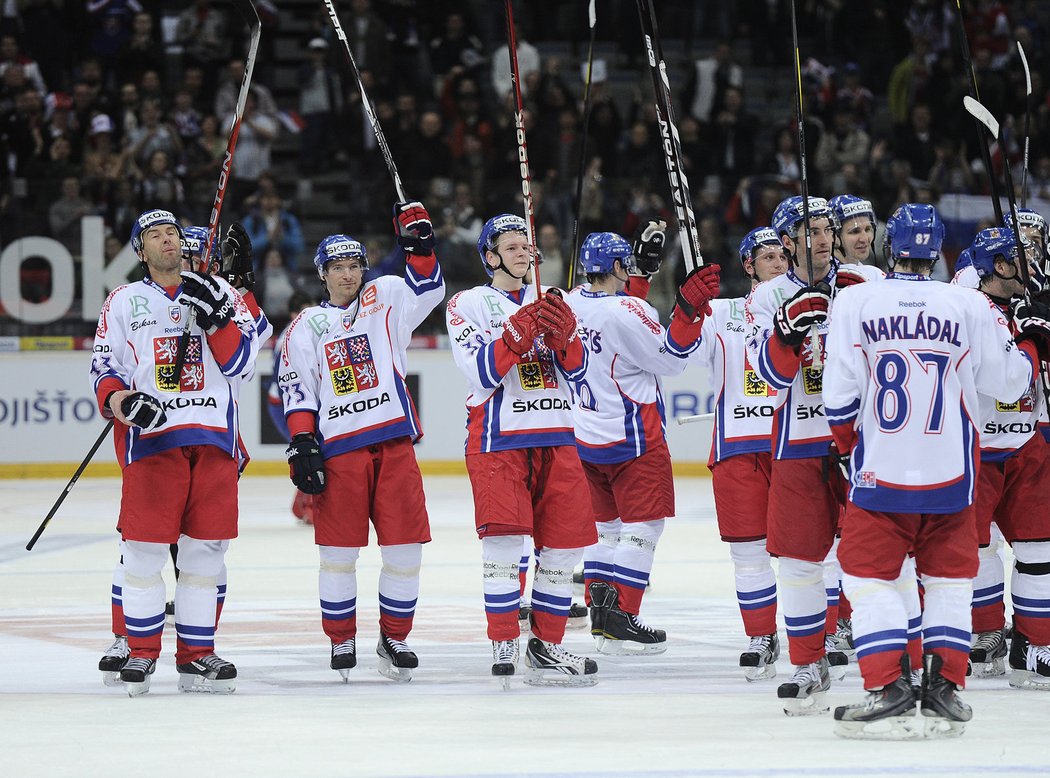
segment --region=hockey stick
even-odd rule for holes
[[[511,68],[511,76],[515,99],[515,125],[526,227],[526,235],[532,257],[533,277],[537,301],[541,296],[539,265],[536,261],[535,222],[531,180],[524,124],[524,109],[521,90],[520,74],[516,50],[516,35],[513,14],[512,0],[505,0],[505,10],[508,46]]]
[[[958,34],[961,44],[964,63],[969,75],[970,98],[976,101],[980,100],[974,67],[971,58],[961,6],[961,0],[956,0],[957,11],[956,16],[958,27]],[[990,191],[997,224],[1003,224],[1003,215],[998,188],[998,182],[993,169],[990,152],[986,143],[979,143],[983,163],[989,179]],[[975,124],[978,130],[978,137],[980,137],[980,122],[975,118]]]
[[[355,78],[361,97],[363,109],[376,138],[380,150],[392,179],[398,200],[403,202],[407,200],[400,177],[387,142],[372,104],[365,89],[361,76],[346,35],[341,24],[333,0],[323,0],[328,12],[330,20],[338,38],[343,44],[351,70]]]
[[[1024,129],[1024,146],[1021,188],[1021,208],[1026,207],[1027,199],[1027,178],[1029,166],[1029,154],[1030,132],[1032,85],[1030,70],[1022,44],[1018,40],[1016,44],[1024,71],[1026,86],[1026,107]]]
[[[591,95],[593,60],[593,53],[596,30],[596,0],[590,0],[588,14],[590,30],[590,38],[587,59],[587,71],[584,96],[584,112],[580,146],[580,153],[579,170],[576,189],[576,205],[573,224],[571,261],[568,269],[567,290],[572,290],[574,284],[576,267],[579,256],[579,246],[578,242],[580,217],[582,212],[582,199],[583,179],[585,175],[587,136],[591,111]]]
[[[231,170],[246,102],[249,91],[262,29],[261,22],[253,0],[233,0],[239,11],[251,28],[250,43],[232,125],[225,152],[208,224],[208,240],[201,253],[201,272],[207,272],[212,248],[220,231],[220,218],[226,192],[231,176]],[[181,377],[190,340],[190,333],[196,319],[196,309],[191,306],[185,328],[180,336],[172,378],[177,388],[181,389]]]
[[[798,131],[801,194],[802,198],[806,269],[810,285],[815,284],[812,254],[812,241],[810,232],[809,197],[804,120],[803,95],[799,44],[798,39],[795,0],[790,2],[796,83],[795,102]],[[814,370],[823,369],[822,348],[816,324],[811,328],[810,337],[812,352],[811,365]]]
[[[682,162],[681,142],[674,115],[667,72],[657,27],[655,12],[651,0],[637,0],[637,4],[646,52],[656,100],[655,104],[663,151],[671,192],[671,198],[679,225],[680,239],[687,272],[691,272],[705,263],[699,246],[699,237],[688,182]]]
[[[114,423],[111,418],[107,423],[58,498],[25,547],[27,551],[31,551],[42,534],[84,471],[98,449],[110,432]]]
[[[677,423],[680,425],[691,423],[710,421],[714,420],[716,413],[706,413],[704,414],[691,415],[677,418]]]

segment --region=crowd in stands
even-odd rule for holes
[[[189,224],[207,224],[245,65],[248,31],[232,4],[218,0],[21,0],[3,3],[0,32],[0,247],[30,234],[51,236],[79,256],[81,216],[104,218],[109,258],[126,243],[133,217],[148,207],[170,208]],[[830,197],[845,191],[871,198],[882,220],[901,202],[936,202],[946,194],[986,194],[990,185],[979,155],[980,137],[961,103],[970,85],[953,0],[875,0],[837,3],[798,0],[810,193]],[[253,240],[264,306],[279,324],[294,291],[320,292],[312,266],[313,247],[330,231],[346,231],[365,240],[374,274],[403,268],[389,229],[394,190],[362,107],[362,97],[322,3],[257,3],[265,28],[240,134],[222,221],[241,220]],[[408,194],[426,202],[438,229],[438,250],[451,290],[477,283],[481,271],[475,245],[483,219],[502,211],[521,211],[519,164],[502,5],[476,0],[353,0],[338,3],[343,25]],[[651,87],[634,3],[597,2],[599,59],[593,72],[590,119],[584,139],[581,67],[588,51],[587,3],[530,0],[516,4],[525,122],[543,283],[565,285],[576,216],[580,238],[594,229],[631,234],[638,222],[658,212],[674,223]],[[738,295],[745,287],[735,243],[751,227],[766,224],[779,199],[798,191],[800,170],[793,93],[795,83],[788,3],[771,0],[656,0],[682,145],[704,256],[723,265],[724,293]],[[1006,127],[1005,147],[993,146],[992,163],[998,178],[1007,163],[1020,183],[1024,149],[1025,82],[1014,41],[1022,42],[1033,74],[1027,199],[1050,198],[1049,3],[1032,0],[963,0],[966,35],[982,101]],[[317,192],[332,192],[328,220],[317,220]],[[47,297],[47,285],[26,281],[25,297]],[[674,288],[674,261],[656,297]],[[574,195],[582,172],[583,198],[577,210]]]

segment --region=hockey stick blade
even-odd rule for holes
[[[963,103],[966,110],[976,119],[985,126],[994,138],[998,139],[999,135],[999,123],[982,103],[967,95],[963,97]]]
[[[1030,72],[1028,63],[1023,46],[1019,41],[1015,41],[1025,74],[1026,86],[1026,96],[1030,97],[1032,93],[1032,85]]]

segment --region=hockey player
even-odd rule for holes
[[[660,265],[649,258],[638,268],[631,244],[614,232],[591,233],[583,242],[580,262],[589,284],[572,292],[567,300],[577,316],[589,354],[586,371],[572,383],[578,399],[572,410],[576,444],[587,479],[600,541],[593,549],[601,557],[585,565],[585,571],[603,575],[588,582],[592,613],[592,631],[600,654],[655,654],[667,651],[666,631],[648,626],[638,615],[666,518],[675,514],[671,461],[665,438],[663,404],[659,376],[681,374],[696,347],[703,322],[719,289],[719,265],[705,265],[691,272],[680,288],[670,326],[662,328],[658,315],[637,290]],[[624,293],[629,279],[635,295]]]
[[[771,462],[770,445],[771,420],[778,395],[756,373],[745,355],[745,298],[713,300],[712,315],[706,318],[695,360],[711,371],[711,382],[715,397],[715,415],[709,464],[720,536],[728,544],[734,569],[738,605],[749,644],[738,661],[749,681],[775,677],[775,663],[780,651],[776,625],[777,598],[775,577],[766,548],[767,512]],[[739,255],[745,274],[751,279],[752,287],[788,272],[788,261],[778,234],[769,227],[759,227],[748,233],[740,243]]]
[[[842,194],[829,199],[829,205],[834,216],[835,238],[835,253],[845,264],[876,265],[874,249],[878,226],[873,206],[870,201],[851,194]]]
[[[301,312],[288,330],[278,379],[292,439],[287,451],[293,483],[303,492],[314,495],[314,534],[320,557],[319,588],[323,630],[332,643],[330,666],[346,680],[356,663],[356,565],[362,547],[368,545],[369,521],[374,526],[383,562],[379,580],[380,632],[377,648],[380,674],[395,681],[410,681],[419,659],[405,642],[411,629],[418,596],[422,545],[431,539],[421,476],[412,446],[423,434],[406,382],[406,350],[413,331],[443,299],[444,281],[434,252],[435,238],[430,217],[420,202],[400,202],[394,206],[394,227],[407,261],[405,277],[383,276],[365,283],[368,260],[363,244],[344,234],[331,235],[320,242],[313,260],[328,299]]]
[[[836,445],[848,474],[848,500],[839,552],[846,591],[852,601],[855,644],[867,700],[835,709],[836,733],[845,737],[892,739],[959,735],[973,712],[955,693],[964,685],[970,633],[970,579],[977,569],[974,493],[977,483],[978,392],[992,392],[1017,399],[1030,391],[1038,352],[1050,338],[1050,323],[1028,318],[1018,349],[999,311],[977,292],[929,281],[945,231],[933,206],[906,203],[887,221],[891,274],[886,283],[861,285],[839,294],[830,330],[824,392]],[[913,692],[906,649],[909,615],[900,590],[902,566],[911,548],[925,591],[922,619],[924,672],[918,700]],[[914,716],[917,702],[924,717],[922,726]]]
[[[165,615],[165,590],[161,575],[170,544],[178,542],[181,576],[175,590],[177,643],[176,658],[180,690],[228,693],[235,689],[236,667],[214,654],[214,639],[218,581],[229,540],[237,534],[237,482],[239,457],[237,386],[253,369],[258,349],[257,327],[242,297],[226,280],[182,269],[181,229],[173,214],[162,209],[142,213],[132,227],[131,244],[146,269],[144,280],[115,289],[104,303],[96,333],[91,373],[101,413],[114,421],[115,447],[124,473],[119,528],[122,536],[125,579],[120,593],[131,655],[119,673],[131,696],[147,693],[160,651]],[[197,313],[181,376],[174,375],[179,340],[191,308]]]
[[[467,378],[467,421],[466,464],[473,491],[476,528],[482,544],[484,602],[493,655],[492,673],[507,688],[519,657],[519,564],[526,537],[531,536],[539,553],[532,593],[531,632],[525,649],[526,684],[589,686],[598,682],[595,661],[569,652],[562,644],[572,596],[572,572],[586,547],[597,540],[590,501],[572,430],[572,397],[567,381],[583,375],[587,354],[578,336],[575,316],[554,289],[538,300],[536,286],[524,282],[533,259],[523,218],[504,213],[485,222],[476,247],[490,282],[453,295],[446,308],[446,321],[456,364]]]
[[[747,300],[744,314],[751,325],[746,341],[747,357],[758,377],[778,393],[772,426],[772,457],[766,546],[770,554],[779,557],[779,604],[785,616],[790,658],[796,669],[791,679],[777,688],[788,715],[804,715],[826,711],[822,697],[831,685],[824,627],[835,633],[835,616],[829,612],[822,565],[833,545],[840,512],[841,488],[838,472],[828,464],[827,448],[832,436],[825,417],[821,389],[821,370],[814,366],[814,351],[821,349],[833,290],[882,277],[881,271],[871,266],[843,265],[832,257],[834,227],[832,211],[824,198],[810,197],[808,205],[813,277],[806,270],[802,197],[795,196],[782,201],[774,212],[773,225],[793,265],[786,273],[756,287]],[[844,665],[847,657],[838,654],[836,662]]]

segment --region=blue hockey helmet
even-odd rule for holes
[[[363,269],[367,270],[369,266],[366,251],[364,245],[346,234],[335,234],[327,237],[319,243],[314,258],[314,263],[320,278],[324,280],[324,269],[328,262],[340,259],[360,259]]]
[[[855,217],[866,216],[870,219],[873,225],[878,224],[871,201],[851,194],[843,194],[832,197],[828,204],[833,212],[836,230],[840,230],[845,222]]]
[[[619,260],[624,268],[629,271],[635,266],[631,245],[620,235],[610,232],[597,232],[589,234],[582,244],[580,258],[582,271],[587,274],[604,274],[612,272],[615,261]]]
[[[1042,241],[1044,251],[1046,250],[1048,241],[1048,226],[1044,217],[1034,210],[1027,208],[1018,208],[1017,210],[1019,227],[1033,227],[1037,229]],[[1004,222],[1007,229],[1013,229],[1013,218],[1012,213],[1007,213],[1004,217]]]
[[[200,261],[204,254],[204,249],[207,244],[209,233],[209,228],[201,226],[190,226],[184,228],[181,242],[182,246],[182,256],[193,265],[193,261]],[[209,255],[210,261],[217,261],[219,257],[218,234],[212,242]]]
[[[796,237],[798,225],[804,220],[803,203],[803,197],[796,195],[785,199],[776,208],[772,217],[772,227],[778,235],[787,234],[791,237]],[[814,219],[826,217],[829,221],[833,221],[833,213],[826,199],[819,197],[809,196],[808,201],[809,218]]]
[[[1018,255],[1016,240],[1012,230],[996,227],[984,229],[978,232],[971,247],[972,264],[981,278],[995,274],[994,265],[995,259],[1000,256],[1009,263],[1015,264]]]
[[[131,238],[132,249],[138,254],[142,252],[143,246],[142,234],[147,230],[153,227],[168,224],[174,225],[177,229],[181,240],[183,235],[183,229],[174,214],[168,210],[154,209],[141,213],[132,225]]]
[[[957,273],[964,269],[973,265],[973,252],[972,245],[963,249],[958,256],[954,268],[954,272]]]
[[[778,248],[782,248],[782,243],[777,233],[771,227],[759,227],[752,230],[744,237],[739,245],[739,258],[742,264],[748,260],[754,258],[755,252],[759,246],[764,245],[773,246]]]
[[[500,235],[507,232],[519,232],[523,235],[528,236],[527,224],[523,218],[512,214],[504,213],[491,218],[484,224],[477,243],[477,249],[486,273],[491,277],[494,273],[493,268],[488,265],[485,258],[486,251],[494,251]]]
[[[928,204],[906,203],[897,208],[887,221],[885,243],[893,259],[901,258],[915,260],[937,261],[945,235],[945,227],[934,207]]]

